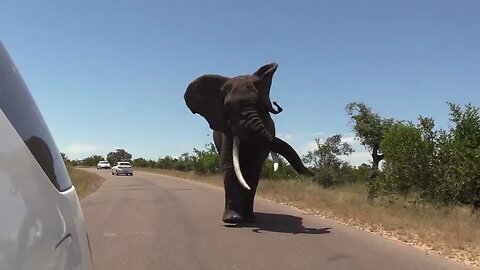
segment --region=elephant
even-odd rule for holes
[[[223,175],[225,195],[225,208],[222,218],[223,222],[228,223],[255,222],[253,210],[254,199],[264,162],[271,152],[275,163],[279,161],[275,153],[279,154],[285,158],[298,173],[305,175],[314,175],[311,171],[305,167],[296,151],[287,143],[279,138],[275,137],[275,126],[270,114],[278,114],[283,110],[278,104],[270,101],[270,92],[273,76],[278,66],[275,62],[263,66],[251,75],[244,75],[231,78],[218,75],[204,75],[197,78],[188,85],[184,95],[184,99],[187,106],[193,114],[199,114],[205,118],[213,132],[214,144],[220,156],[220,161],[223,171]]]

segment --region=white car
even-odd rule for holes
[[[111,166],[110,165],[108,161],[99,161],[97,164],[97,169],[110,169]]]
[[[127,175],[133,175],[133,169],[130,163],[128,162],[117,162],[117,164],[113,167],[112,168],[112,175],[118,175],[122,174]]]
[[[63,269],[92,270],[91,254],[82,211],[75,188],[72,184],[59,151],[33,98],[2,43],[0,41],[0,269]]]

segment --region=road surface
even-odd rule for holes
[[[201,183],[165,176],[161,176],[137,171],[134,176],[112,176],[109,171],[90,170],[97,173],[106,179],[101,187],[82,201],[83,208],[93,256],[94,269],[138,270],[145,269],[292,269],[347,269],[364,270],[429,269],[435,270],[446,269],[473,269],[399,242],[390,240],[315,216],[304,214],[298,210],[257,197],[255,205],[257,223],[248,225],[226,225],[221,220],[224,203],[224,194],[221,188]]]

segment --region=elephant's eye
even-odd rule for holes
[[[227,97],[224,102],[224,105],[227,112],[231,112],[235,111],[238,107],[238,102],[235,102],[230,99]]]
[[[230,110],[233,108],[232,102],[226,101],[224,103],[225,109]]]

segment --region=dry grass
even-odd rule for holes
[[[100,187],[103,180],[99,175],[82,170],[77,169],[73,168],[69,168],[68,171],[72,182],[76,190],[78,197],[81,199],[85,197]]]
[[[359,228],[430,250],[458,260],[480,267],[480,218],[476,215],[471,215],[469,209],[461,208],[437,208],[429,205],[421,206],[412,206],[405,202],[399,202],[392,204],[385,202],[376,202],[372,204],[367,201],[364,188],[358,185],[350,185],[335,189],[325,189],[313,183],[303,183],[291,181],[262,181],[258,192],[261,196],[291,205],[338,221]]]
[[[378,201],[372,204],[367,201],[365,187],[361,185],[349,185],[333,189],[325,189],[314,183],[291,181],[274,181],[262,180],[256,193],[262,197],[299,208],[305,211],[333,219],[341,223],[349,225],[387,237],[399,240],[475,266],[480,267],[480,216],[471,214],[468,208],[438,208],[431,206],[414,206],[402,201],[391,204],[387,202]],[[147,171],[205,182],[223,187],[223,182],[221,175],[207,176],[199,176],[191,172],[183,172],[155,169],[140,169]]]

